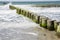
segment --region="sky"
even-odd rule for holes
[[[60,1],[60,0],[0,0],[1,1]]]

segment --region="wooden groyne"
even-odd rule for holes
[[[57,34],[59,34],[60,35],[60,21],[57,21],[56,19],[54,19],[54,16],[51,17],[50,15],[52,15],[52,13],[48,13],[46,12],[46,13],[44,13],[46,11],[42,10],[36,7],[32,7],[27,5],[25,6],[25,5],[23,6],[23,5],[20,5],[20,6],[14,6],[14,5],[10,5],[10,9],[12,9],[13,10],[16,9],[16,11],[18,14],[21,14],[29,18],[41,26],[41,27],[46,28],[50,30],[55,30],[57,32]],[[52,12],[52,11],[51,11]],[[46,15],[47,14],[47,15]],[[54,14],[53,14],[54,15]],[[53,18],[53,19],[52,19]]]

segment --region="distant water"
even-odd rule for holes
[[[60,4],[60,1],[56,1],[50,2],[52,1],[48,2],[12,2],[12,4]]]
[[[60,1],[46,1],[40,2],[42,1],[39,1],[35,2],[11,2],[13,4],[60,4]],[[1,2],[0,0],[0,5],[3,5],[9,3],[9,2]]]

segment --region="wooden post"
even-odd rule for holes
[[[29,17],[30,19],[30,14],[32,13],[29,13]]]
[[[17,7],[16,12],[17,13],[19,14],[19,9]]]
[[[52,20],[48,19],[47,22],[47,28],[50,30],[54,30],[54,20]]]
[[[37,23],[39,23],[39,19],[38,21],[39,17],[38,19],[39,16],[35,15],[32,15],[32,20]]]
[[[28,12],[26,12],[26,17],[28,17]]]
[[[21,14],[23,15],[23,11],[24,11],[23,9]]]
[[[19,15],[20,13],[21,15],[21,9],[17,9]]]
[[[57,26],[58,26],[60,22],[54,21],[54,28],[56,32],[57,30]]]
[[[28,12],[26,10],[26,18],[28,16]]]
[[[45,28],[47,28],[47,22],[48,18],[46,17],[42,17],[41,21],[42,20],[41,26]]]
[[[28,12],[28,17],[30,17],[30,12]]]
[[[32,17],[32,21],[33,20],[35,16],[34,15],[33,13],[31,19]]]
[[[31,12],[30,17],[32,20],[33,18],[33,14]]]
[[[57,32],[56,33],[59,38],[60,36],[60,22],[59,25],[57,27]]]
[[[26,14],[25,13],[25,10],[22,10],[22,15]]]
[[[39,23],[41,27],[42,25],[42,16],[40,16],[40,23]]]
[[[24,16],[26,16],[26,12],[25,10]]]
[[[27,17],[29,17],[29,12],[27,12]]]
[[[23,14],[24,16],[25,11],[24,9]]]
[[[17,8],[15,7],[10,5],[9,8],[13,10]]]
[[[22,13],[22,8],[21,10],[21,15]]]

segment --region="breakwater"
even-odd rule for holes
[[[44,8],[37,7],[39,8],[35,7],[32,7],[31,5],[10,5],[10,9],[14,9],[12,10],[16,9],[16,12],[19,14],[25,15],[24,16],[29,18],[35,22],[36,23],[40,25],[40,26],[49,30],[55,30],[57,33],[58,34],[60,35],[59,32],[60,34],[60,20],[59,22],[60,16],[60,8],[53,8],[55,9],[49,8],[51,9],[47,8],[46,9]]]

